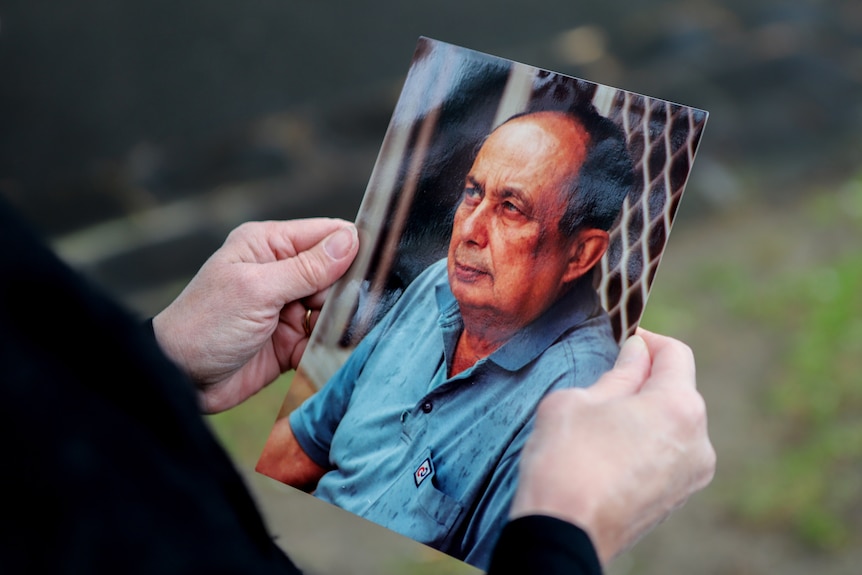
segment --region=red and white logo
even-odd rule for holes
[[[426,458],[419,466],[414,472],[414,480],[416,487],[419,487],[422,482],[429,476],[433,475],[433,467],[430,458]]]

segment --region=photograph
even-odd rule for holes
[[[419,41],[356,218],[361,250],[349,271],[330,291],[256,468],[260,473],[485,570],[514,496],[520,455],[542,398],[554,390],[590,386],[614,365],[621,343],[637,329],[708,118],[708,112],[541,69],[423,37]]]

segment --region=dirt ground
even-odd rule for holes
[[[742,317],[727,313],[713,295],[696,289],[703,267],[733,260],[742,274],[761,274],[764,282],[791,266],[813,265],[829,250],[854,249],[854,242],[836,241],[853,231],[840,226],[811,226],[808,209],[802,204],[767,208],[742,206],[690,223],[683,218],[674,230],[649,304],[664,310],[661,329],[690,343],[697,357],[699,386],[708,404],[711,435],[718,454],[718,470],[713,484],[627,553],[617,559],[608,569],[610,575],[688,573],[719,575],[818,574],[845,575],[859,573],[862,562],[862,545],[832,554],[814,551],[785,533],[743,526],[727,512],[727,500],[734,498],[735,478],[775,450],[776,428],[759,411],[764,385],[779,360],[779,344],[768,332]],[[286,549],[310,573],[344,574],[401,573],[470,573],[474,570],[303,495],[249,471],[249,480],[272,528]],[[650,328],[650,305],[644,323]]]

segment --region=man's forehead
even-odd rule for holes
[[[586,156],[589,137],[585,129],[573,118],[567,115],[550,113],[536,113],[515,118],[503,124],[490,134],[477,154],[470,172],[472,176],[481,176],[482,168],[490,168],[496,172],[485,176],[504,176],[508,174],[528,175],[543,180],[558,180],[575,178]]]
[[[520,158],[527,160],[525,154],[533,157],[552,156],[563,159],[574,168],[579,168],[585,158],[590,139],[588,132],[576,118],[567,114],[550,112],[540,112],[514,118],[502,124],[490,134],[480,149],[477,157],[490,154],[511,156],[514,162]]]

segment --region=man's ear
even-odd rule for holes
[[[585,229],[580,231],[570,247],[570,255],[567,268],[562,280],[566,283],[574,281],[590,271],[599,261],[603,256],[609,244],[609,233],[599,229]]]

